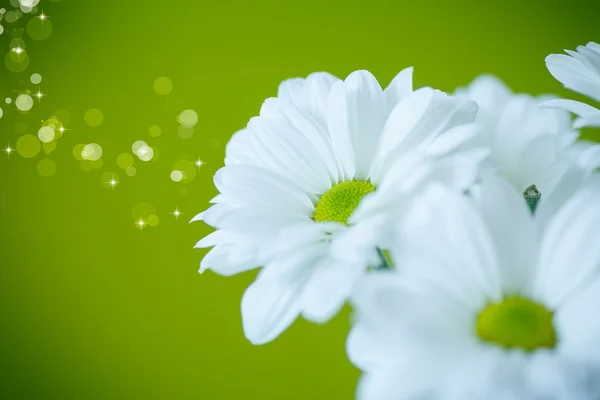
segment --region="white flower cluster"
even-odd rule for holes
[[[265,100],[259,115],[233,136],[226,150],[225,166],[213,178],[220,194],[211,201],[212,207],[195,217],[218,229],[197,243],[198,248],[213,247],[202,260],[200,273],[208,269],[226,276],[261,267],[260,273],[242,297],[241,312],[245,336],[255,345],[272,341],[300,317],[321,324],[331,319],[347,301],[354,307],[353,325],[347,341],[348,358],[364,372],[357,389],[357,398],[369,400],[600,400],[600,176],[600,145],[576,139],[582,126],[600,126],[600,110],[576,101],[516,94],[493,76],[478,77],[470,86],[449,94],[428,87],[413,89],[411,68],[406,68],[384,90],[370,72],[357,71],[342,80],[324,72],[282,82],[277,97]],[[550,72],[568,88],[600,101],[600,45],[592,43],[566,55],[550,55],[546,61]]]

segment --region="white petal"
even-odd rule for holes
[[[548,225],[541,244],[538,275],[536,279],[536,291],[546,304],[552,307],[556,307],[580,289],[584,283],[600,272],[600,214],[598,203],[600,196],[600,183],[597,181],[590,184],[573,196],[571,200],[563,206]]]
[[[276,209],[289,212],[297,212],[303,215],[313,216],[314,207],[308,196],[304,193],[293,183],[284,177],[263,168],[246,165],[231,165],[220,169],[215,175],[215,184],[218,190],[225,195],[227,199],[236,204]]]
[[[537,229],[531,214],[522,194],[518,192],[502,178],[491,175],[485,175],[481,184],[474,188],[472,192],[485,223],[493,239],[497,257],[500,261],[504,291],[511,293],[515,293],[525,290],[530,290],[530,283],[535,270],[533,266],[536,260],[537,250]]]
[[[250,240],[259,240],[263,237],[262,242],[268,242],[276,239],[281,233],[283,229],[299,224],[309,223],[315,224],[308,216],[288,211],[282,211],[275,209],[248,207],[242,207],[236,209],[225,215],[219,221],[219,227],[244,236]]]
[[[373,75],[366,71],[358,71],[353,73],[343,82],[336,83],[332,88],[329,99],[329,106],[328,125],[334,146],[346,171],[347,178],[367,179],[373,158],[378,145],[385,121],[385,107],[382,89]]]
[[[261,114],[265,108],[269,108],[269,114],[284,122],[289,123],[294,130],[294,134],[302,137],[296,138],[302,146],[309,146],[311,150],[310,158],[318,172],[319,176],[329,176],[329,182],[333,184],[337,183],[343,174],[338,168],[338,161],[334,152],[330,137],[326,130],[326,126],[320,125],[309,116],[299,111],[285,102],[278,99],[269,99],[264,104]]]
[[[585,117],[579,118],[574,121],[573,127],[574,129],[578,129],[586,127],[596,128],[600,128],[600,116],[595,116],[593,117]]]
[[[235,237],[232,233],[226,230],[220,229],[211,233],[199,241],[193,248],[203,248],[212,247],[221,244],[232,243]]]
[[[560,336],[560,350],[571,357],[575,357],[580,360],[597,361],[600,357],[600,348],[597,344],[600,337],[600,318],[594,318],[600,306],[600,277],[596,276],[588,282],[582,284],[578,291],[571,296],[566,303],[560,306],[555,317],[555,323],[558,329]]]
[[[440,293],[444,292],[448,298],[453,298],[467,310],[480,306],[493,299],[499,299],[502,294],[502,284],[495,243],[482,218],[468,198],[458,194],[441,185],[432,184],[419,199],[418,204],[427,210],[428,217],[422,217],[401,228],[401,236],[397,239],[400,246],[395,253],[394,262],[403,274],[429,281],[431,286],[436,286]]]
[[[286,177],[296,184],[306,192],[311,194],[322,193],[331,187],[331,181],[326,164],[319,158],[314,156],[318,152],[313,145],[304,135],[300,134],[289,124],[281,120],[261,117],[254,117],[249,124],[249,128],[255,131],[253,147],[257,155],[268,169]]]
[[[305,282],[308,278],[309,265],[305,264],[311,259],[305,255],[299,254],[279,261],[271,263],[262,270],[255,282],[251,284],[243,295],[241,307],[243,327],[245,335],[250,342],[257,345],[272,341],[291,325],[300,313],[300,301]]]
[[[587,67],[578,60],[569,56],[558,54],[554,54],[546,57],[546,64],[548,69],[553,76],[567,88],[587,96],[597,101],[600,101],[600,82],[592,80],[589,74]]]
[[[201,261],[199,273],[202,273],[208,269],[210,269],[216,273],[223,276],[230,276],[259,267],[252,255],[244,248],[229,244],[224,244],[216,246],[209,251]]]
[[[307,320],[321,324],[326,322],[336,315],[345,303],[351,292],[357,279],[364,273],[367,265],[361,265],[360,262],[348,263],[332,258],[323,257],[323,259],[315,266],[310,279],[307,283],[303,294],[302,305],[302,314]]]
[[[543,106],[553,108],[557,108],[564,109],[572,113],[580,116],[589,118],[596,117],[600,116],[600,110],[597,109],[587,104],[578,101],[563,99],[554,99],[556,100],[551,100],[544,103]]]
[[[480,127],[476,124],[465,124],[456,126],[443,133],[433,140],[426,150],[427,154],[437,157],[444,155],[457,149],[467,141],[475,137],[479,132]]]
[[[225,165],[240,164],[261,165],[261,163],[254,151],[252,147],[252,138],[253,132],[246,128],[235,133],[231,138],[226,146],[226,150]]]
[[[193,220],[201,220],[205,222],[208,226],[218,227],[221,220],[237,208],[226,202],[222,202],[224,203],[219,203],[212,206],[210,208],[199,214]]]
[[[478,77],[471,83],[466,91],[461,94],[466,96],[477,103],[479,107],[478,118],[478,122],[486,122],[501,110],[512,96],[512,92],[501,80],[494,76],[485,74]]]
[[[388,113],[401,101],[409,95],[413,90],[413,67],[407,67],[396,75],[388,86],[384,91],[385,100],[387,105]]]
[[[189,222],[190,223],[199,221],[203,220],[203,212],[201,212],[193,217]]]
[[[331,89],[335,83],[340,81],[340,79],[326,72],[311,73],[306,79],[305,84],[305,89],[308,103],[311,114],[320,125],[321,127],[326,128],[327,126],[328,104],[328,100]]]
[[[300,78],[292,78],[282,82],[279,86],[278,91],[277,97],[289,102],[294,105],[300,107],[305,106],[305,97],[303,91],[304,79]]]

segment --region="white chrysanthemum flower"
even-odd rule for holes
[[[600,44],[591,42],[584,46],[578,46],[576,51],[566,50],[564,51],[570,55],[556,54],[549,55],[546,59],[546,64],[550,73],[568,89],[584,95],[600,103]],[[576,129],[587,126],[592,127],[600,127],[600,110],[589,105],[578,101],[562,99],[548,101],[547,105],[553,107],[563,108],[579,116],[573,125]]]
[[[243,330],[250,341],[258,345],[273,340],[301,314],[309,320],[322,323],[331,318],[343,305],[355,283],[369,266],[380,262],[373,241],[366,237],[358,243],[348,220],[364,196],[400,181],[406,176],[406,165],[413,165],[416,170],[426,170],[431,163],[447,176],[462,166],[452,161],[460,156],[473,160],[471,167],[454,175],[472,176],[480,154],[476,152],[460,153],[460,145],[477,133],[475,124],[476,106],[472,101],[453,98],[429,88],[412,91],[412,68],[400,73],[384,92],[372,74],[365,71],[354,72],[344,82],[324,73],[314,74],[305,79],[284,82],[278,97],[269,99],[264,103],[259,117],[253,118],[246,128],[235,135],[227,149],[226,166],[215,174],[215,183],[220,193],[213,201],[215,205],[197,217],[219,229],[198,243],[197,247],[215,246],[202,260],[200,272],[209,269],[223,275],[230,275],[260,266],[264,267],[242,298]],[[361,221],[363,227],[375,222]],[[405,167],[395,165],[399,159]]]
[[[523,192],[533,184],[542,195],[542,202],[550,209],[558,209],[584,183],[589,179],[594,169],[600,166],[600,145],[583,142],[576,142],[580,133],[572,130],[570,114],[563,110],[543,107],[550,97],[546,96],[535,97],[525,94],[514,94],[501,80],[489,75],[483,75],[474,80],[469,87],[457,91],[458,96],[464,96],[476,102],[479,107],[477,120],[482,130],[476,141],[477,145],[490,150],[489,167],[510,182],[518,191]]]
[[[600,182],[590,183],[569,200],[540,231],[520,194],[498,177],[484,183],[471,197],[456,195],[438,187],[428,193],[435,201],[424,201],[409,225],[403,225],[397,238],[400,245],[392,250],[392,257],[399,265],[399,271],[367,275],[351,299],[356,311],[355,322],[347,342],[347,350],[351,361],[365,372],[357,389],[360,400],[463,400],[547,399],[558,400],[590,400],[600,398],[600,320],[597,316],[600,300]]]

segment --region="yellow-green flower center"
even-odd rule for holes
[[[554,348],[557,341],[553,321],[553,313],[540,304],[519,296],[505,298],[501,302],[487,305],[478,316],[476,324],[476,330],[479,337],[484,341],[496,344],[506,348],[520,348],[530,352],[539,348]]]
[[[348,219],[366,194],[375,190],[375,188],[370,182],[364,181],[350,181],[340,183],[334,186],[323,195],[319,200],[315,208],[314,216],[314,220],[318,222],[337,222],[347,224]]]

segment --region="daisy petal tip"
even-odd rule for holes
[[[194,222],[201,221],[203,220],[203,215],[204,217],[205,212],[201,212],[192,218],[189,222],[190,224]]]

